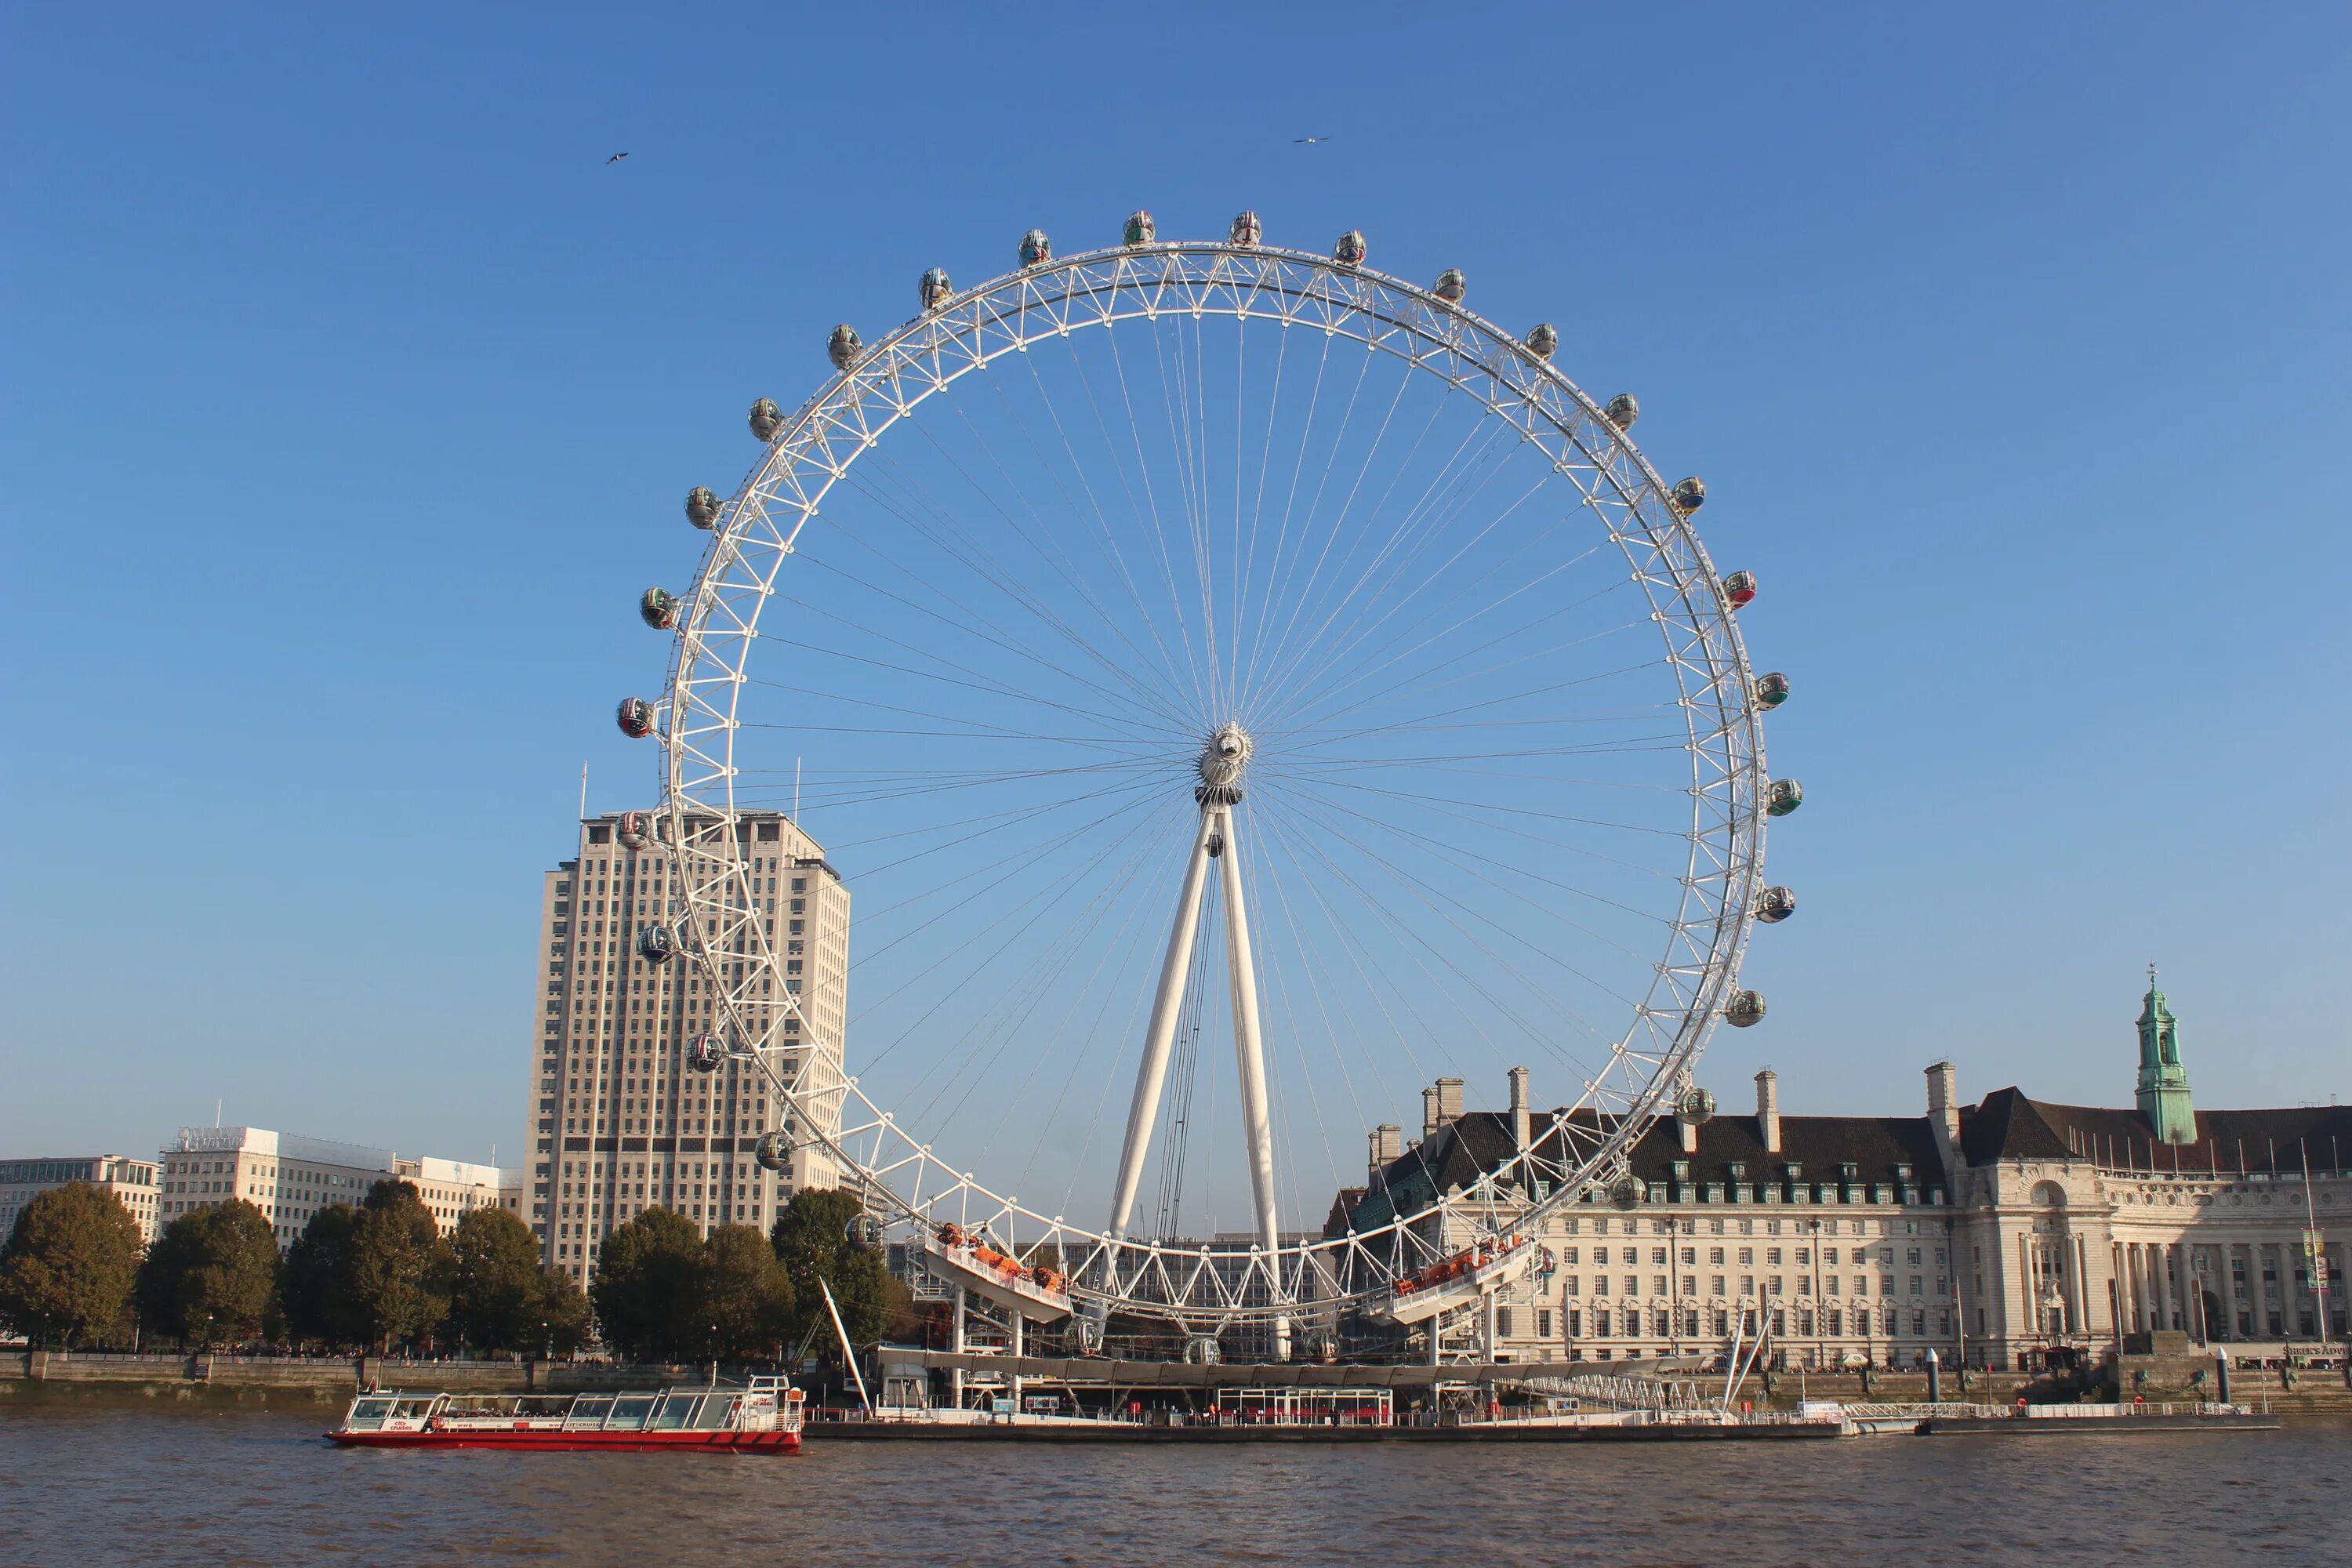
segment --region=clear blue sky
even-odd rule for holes
[[[1735,1110],[1769,1061],[1792,1110],[1911,1110],[1927,1060],[1954,1055],[1969,1099],[2010,1081],[2053,1099],[2126,1098],[2143,965],[2159,961],[2207,1103],[2294,1103],[2352,1090],[2343,789],[2352,225],[2352,25],[2342,7],[1973,7],[1939,14],[1749,7],[1360,6],[1307,18],[1273,7],[752,7],[724,14],[573,5],[538,23],[418,5],[310,15],[127,5],[18,11],[5,46],[0,479],[11,595],[0,1153],[141,1151],[209,1116],[466,1158],[516,1156],[533,1014],[538,873],[568,852],[581,762],[597,810],[645,804],[652,760],[614,732],[611,701],[661,672],[629,601],[687,570],[680,491],[740,478],[751,397],[794,403],[819,381],[829,325],[900,321],[923,266],[985,278],[1034,224],[1077,249],[1149,205],[1165,236],[1213,235],[1244,205],[1292,244],[1364,228],[1378,265],[1417,279],[1458,264],[1494,320],[1561,323],[1561,366],[1589,389],[1641,395],[1643,444],[1668,473],[1704,472],[1717,558],[1764,575],[1748,636],[1800,694],[1772,722],[1774,761],[1809,791],[1771,858],[1804,905],[1750,960],[1772,1018],[1720,1042],[1703,1075]]]

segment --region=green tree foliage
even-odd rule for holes
[[[715,1354],[740,1363],[781,1359],[782,1342],[793,1331],[794,1297],[790,1280],[767,1238],[750,1226],[725,1226],[712,1231],[705,1248],[705,1312],[715,1340]]]
[[[536,1238],[518,1216],[500,1207],[473,1208],[459,1219],[450,1244],[454,1260],[450,1277],[448,1329],[457,1342],[480,1351],[537,1349],[545,1336],[541,1326],[550,1321],[541,1309],[546,1287]]]
[[[138,1224],[112,1194],[91,1184],[78,1182],[36,1194],[22,1209],[0,1255],[0,1319],[41,1343],[67,1345],[107,1334],[121,1321],[137,1274],[142,1247]]]
[[[143,1321],[153,1332],[205,1346],[257,1336],[273,1294],[279,1260],[272,1226],[257,1206],[241,1198],[206,1207],[173,1219],[158,1237],[139,1270],[136,1290]]]
[[[337,1203],[317,1211],[288,1250],[279,1273],[279,1310],[288,1335],[299,1342],[335,1347],[362,1343],[367,1332],[352,1295],[352,1246],[360,1212],[348,1204]]]
[[[588,1299],[570,1275],[544,1266],[539,1271],[538,1308],[540,1316],[538,1346],[556,1353],[571,1353],[590,1338],[591,1310]]]
[[[437,1327],[449,1310],[450,1248],[439,1237],[436,1222],[413,1184],[395,1178],[374,1183],[357,1216],[351,1242],[350,1296],[354,1313],[371,1343],[382,1349],[423,1336]]]
[[[614,1230],[603,1243],[590,1295],[604,1340],[628,1360],[677,1359],[699,1354],[707,1348],[710,1324],[704,1313],[705,1250],[698,1225],[674,1210],[651,1206]]]
[[[895,1289],[880,1248],[856,1248],[846,1235],[851,1220],[863,1212],[859,1198],[848,1191],[803,1189],[795,1193],[775,1222],[772,1236],[772,1247],[791,1282],[795,1306],[794,1341],[819,1326],[828,1342],[833,1335],[819,1287],[820,1280],[829,1285],[854,1344],[866,1345],[880,1339],[901,1311],[903,1289]]]

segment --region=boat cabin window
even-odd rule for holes
[[[612,1395],[582,1395],[573,1402],[567,1416],[566,1426],[574,1428],[594,1428],[604,1424],[614,1403]]]
[[[612,1413],[613,1425],[641,1426],[655,1403],[655,1395],[633,1395],[617,1398]]]
[[[666,1397],[651,1426],[657,1429],[683,1428],[690,1425],[692,1414],[701,1396],[697,1394],[675,1394]]]

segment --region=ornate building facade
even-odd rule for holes
[[[1413,1350],[1517,1361],[1601,1361],[1715,1352],[1768,1328],[1782,1365],[1914,1365],[1933,1349],[1948,1363],[2017,1367],[2063,1352],[2111,1349],[2134,1332],[2178,1329],[2202,1342],[2262,1344],[2346,1335],[2346,1239],[2352,1220],[2352,1107],[2197,1111],[2167,1000],[2151,985],[2142,1009],[2137,1106],[2127,1110],[2056,1105],[2009,1087],[1964,1107],[1951,1063],[1928,1067],[1925,1116],[1811,1117],[1783,1114],[1775,1074],[1758,1073],[1755,1114],[1657,1121],[1631,1152],[1630,1183],[1585,1191],[1537,1226],[1535,1267]],[[1553,1117],[1528,1107],[1524,1072],[1513,1072],[1507,1110],[1465,1112],[1457,1079],[1425,1089],[1422,1137],[1408,1148],[1393,1125],[1373,1131],[1367,1186],[1340,1193],[1327,1227],[1364,1229],[1446,1192],[1466,1194],[1440,1245],[1467,1246],[1481,1229],[1517,1230],[1512,1215],[1551,1194],[1540,1177],[1496,1179],[1522,1148],[1540,1173]]]

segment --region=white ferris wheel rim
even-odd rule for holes
[[[1603,521],[1648,596],[1679,686],[1692,770],[1690,856],[1666,955],[1608,1064],[1493,1174],[1495,1184],[1542,1170],[1549,1195],[1527,1180],[1512,1222],[1527,1228],[1622,1172],[1627,1152],[1687,1077],[1735,990],[1762,879],[1767,795],[1761,711],[1733,607],[1702,542],[1657,471],[1597,404],[1542,356],[1454,300],[1358,264],[1267,245],[1181,241],[1124,245],[1028,265],[949,297],[869,346],[782,423],[752,471],[721,509],[691,588],[681,597],[660,725],[663,840],[686,885],[681,945],[718,994],[733,1058],[757,1066],[801,1142],[823,1143],[846,1182],[894,1221],[929,1226],[946,1221],[1057,1248],[1075,1301],[1204,1325],[1329,1314],[1447,1255],[1443,1216],[1495,1205],[1495,1189],[1443,1194],[1366,1230],[1264,1249],[1255,1245],[1241,1279],[1214,1268],[1210,1247],[1185,1251],[1036,1210],[946,1163],[848,1077],[835,1082],[788,1081],[776,1068],[781,1022],[799,1010],[781,982],[751,1007],[761,979],[783,973],[772,936],[730,893],[740,864],[696,847],[698,824],[732,842],[738,816],[737,709],[764,607],[801,530],[862,454],[932,395],[1033,342],[1128,321],[1203,315],[1323,329],[1444,379],[1538,446]],[[1663,1048],[1632,1048],[1644,1023],[1673,1026]],[[1546,1164],[1536,1152],[1556,1134],[1561,1159]],[[744,979],[727,975],[725,955],[743,960]]]

